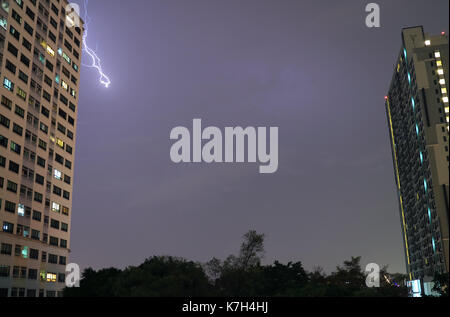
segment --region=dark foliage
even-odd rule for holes
[[[407,289],[403,286],[405,277],[401,275],[391,276],[386,272],[386,268],[382,268],[380,288],[368,288],[365,283],[366,277],[360,265],[360,257],[353,257],[329,275],[324,274],[320,268],[308,273],[304,269],[301,262],[291,262],[284,264],[277,261],[270,265],[260,265],[264,252],[264,235],[258,234],[254,231],[250,231],[245,235],[238,256],[231,255],[224,261],[214,258],[204,265],[183,259],[169,256],[153,256],[137,267],[129,267],[123,270],[112,268],[95,271],[89,268],[84,271],[79,288],[66,288],[63,295],[72,297],[83,296],[117,296],[121,297],[130,296],[146,296],[150,297],[169,296],[193,297],[200,296],[356,296],[407,296]],[[445,277],[441,277],[441,282],[444,288]]]

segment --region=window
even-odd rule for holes
[[[18,31],[11,25],[10,28],[10,34],[17,40],[19,40],[20,36],[20,32]]]
[[[24,215],[25,217],[25,208],[23,204],[19,204],[18,207],[18,215],[23,217]]]
[[[43,195],[37,192],[34,192],[34,201],[41,203],[42,203],[43,199]]]
[[[20,88],[18,88],[17,95],[18,96],[25,101],[27,96],[27,93]]]
[[[19,71],[19,79],[21,79],[24,83],[28,84],[28,76],[20,70]]]
[[[58,246],[59,244],[59,239],[56,237],[50,236],[49,244],[54,246]],[[50,259],[49,260],[50,262]]]
[[[44,177],[36,173],[36,180],[35,178],[36,183],[41,184],[39,185],[44,185]]]
[[[56,139],[56,143],[60,148],[64,149],[64,143],[61,139],[57,138]]]
[[[66,257],[64,256],[60,256],[59,259],[59,264],[62,265],[66,265]]]
[[[64,223],[61,222],[61,231],[68,232],[68,224]],[[61,242],[63,241],[62,239]]]
[[[7,190],[14,193],[18,193],[17,192],[18,185],[15,183],[9,180],[8,179],[7,186]]]
[[[54,185],[53,188],[53,193],[59,196],[61,196],[62,192],[61,188],[58,187]]]
[[[32,229],[31,236],[32,239],[36,240],[40,240],[40,231]]]
[[[9,91],[13,91],[14,89],[14,83],[12,83],[9,79],[5,77],[4,80],[3,84],[5,88],[9,90]]]
[[[41,139],[39,139],[39,147],[45,151],[46,151],[47,147],[47,143]]]
[[[60,222],[54,219],[51,219],[50,224],[51,227],[55,229],[58,229],[59,231],[60,227]]]
[[[16,208],[16,204],[12,202],[8,201],[5,201],[5,211],[12,213],[15,213]]]
[[[60,211],[61,207],[58,203],[54,202],[52,204],[52,211],[60,213]]]
[[[40,222],[41,221],[42,213],[38,211],[34,210],[33,209],[33,214],[32,219]]]
[[[34,32],[33,28],[26,22],[25,21],[24,27],[26,31],[27,31],[30,36],[33,36],[33,32]]]
[[[22,118],[24,118],[25,112],[25,110],[19,106],[17,105],[15,105],[15,114]]]
[[[51,100],[51,96],[47,91],[43,90],[43,98],[47,100],[49,103]]]
[[[46,125],[42,122],[40,122],[40,130],[46,134],[48,134],[48,126]]]
[[[37,269],[29,269],[28,272],[28,279],[32,280],[36,280],[37,278],[37,271],[38,273]]]
[[[43,106],[41,108],[41,112],[45,117],[49,118],[49,110]]]
[[[67,175],[64,175],[64,182],[70,185],[71,183],[71,177]]]
[[[12,101],[7,98],[4,96],[2,96],[1,100],[1,104],[10,110],[12,109]]]
[[[55,169],[54,170],[54,178],[55,178],[59,180],[63,179],[62,178],[62,174],[59,170]]]
[[[37,163],[38,165],[44,168],[45,168],[45,159],[42,158],[38,156]]]
[[[12,255],[12,245],[10,244],[2,243],[1,245],[1,249],[0,253],[6,255]]]
[[[57,275],[54,273],[47,273],[46,276],[46,281],[49,282],[55,283],[56,281]],[[55,292],[53,291],[47,291],[47,297],[53,297],[48,295],[53,295],[54,298]],[[50,293],[52,294],[49,294]]]
[[[11,72],[11,73],[16,74],[16,66],[7,59],[6,60],[5,68]]]
[[[68,201],[70,198],[70,192],[63,190],[63,198],[67,199]]]
[[[8,129],[9,129],[10,125],[10,120],[4,116],[0,114],[0,124],[4,126]]]
[[[3,232],[10,233],[12,234],[14,231],[14,224],[7,222],[3,222],[3,228],[2,226]]]
[[[0,146],[4,146],[2,147],[7,148],[8,142],[8,138],[4,137],[5,136],[0,135]]]
[[[13,9],[12,12],[12,18],[20,25],[22,23],[22,19],[20,15]],[[20,1],[16,1],[16,3],[18,3],[23,9],[23,3]]]
[[[62,208],[62,214],[66,215],[67,217],[69,214],[69,208],[64,206]]]
[[[46,63],[46,67],[52,72],[53,72],[53,67],[54,67],[52,63],[50,63],[47,59]]]
[[[64,158],[60,155],[56,153],[55,156],[55,160],[62,165],[64,164]]]
[[[13,55],[16,57],[17,57],[18,53],[18,49],[13,45],[14,44],[8,43],[8,51]]]
[[[12,141],[11,141],[10,145],[10,149],[14,152],[19,155],[21,154],[21,146]]]
[[[35,13],[28,7],[27,6],[26,13],[30,18],[30,19],[34,21],[35,15]]]
[[[6,265],[0,265],[0,277],[9,277],[10,275],[10,267]],[[2,245],[3,247],[3,244]]]
[[[29,67],[30,63],[30,61],[26,56],[22,54],[21,57],[21,59],[20,59],[23,64],[28,67]]]
[[[17,174],[19,173],[19,170],[20,166],[16,163],[10,160],[9,163],[9,170],[14,173]],[[14,192],[18,191],[17,190],[17,186],[15,186],[15,190]],[[9,180],[8,182],[10,182]]]

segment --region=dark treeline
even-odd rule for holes
[[[354,257],[337,267],[335,271],[328,275],[319,268],[311,272],[305,271],[301,262],[283,264],[277,261],[270,265],[262,265],[261,260],[264,253],[264,235],[258,234],[254,231],[249,231],[244,238],[238,255],[231,255],[224,261],[215,258],[204,264],[169,256],[153,256],[137,267],[129,267],[123,270],[112,268],[95,271],[89,268],[83,272],[79,288],[67,288],[63,291],[65,296],[111,296],[186,297],[209,296],[371,296],[405,297],[409,294],[404,284],[406,276],[401,274],[388,274],[385,268],[381,269],[380,276],[380,288],[367,288],[366,283],[366,276],[360,264],[360,257]]]

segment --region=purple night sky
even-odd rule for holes
[[[244,233],[251,229],[266,234],[266,261],[302,261],[308,271],[317,265],[329,272],[351,256],[362,255],[362,265],[372,262],[388,265],[391,272],[405,272],[401,231],[387,124],[383,99],[389,85],[395,61],[401,45],[401,27],[423,25],[427,34],[448,31],[449,0],[418,0],[374,1],[381,6],[381,28],[366,28],[365,23],[365,5],[371,1],[229,0],[161,0],[99,1],[91,0],[89,4],[90,24],[88,42],[102,57],[104,69],[113,82],[109,89],[100,86],[95,70],[82,67],[80,92],[71,233],[71,262],[95,268],[137,265],[151,255],[173,255],[204,262],[213,257],[223,258],[237,252]],[[258,164],[175,164],[171,162],[169,133],[174,126],[192,127],[192,118],[201,118],[204,126],[279,126],[279,170],[274,174],[258,174]]]

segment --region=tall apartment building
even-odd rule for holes
[[[65,285],[65,270],[70,250],[71,215],[76,129],[77,103],[79,84],[79,69],[82,46],[82,26],[72,12],[65,12],[68,2],[64,0],[0,0],[0,99],[0,246],[0,296],[59,296]]]
[[[402,46],[394,67],[394,72],[385,104],[391,141],[391,145],[398,196],[407,271],[410,281],[416,281],[423,293],[429,293],[435,273],[449,272],[449,120],[449,99],[448,95],[449,69],[449,53],[448,38],[445,33],[433,36],[425,34],[422,26],[402,29]]]

